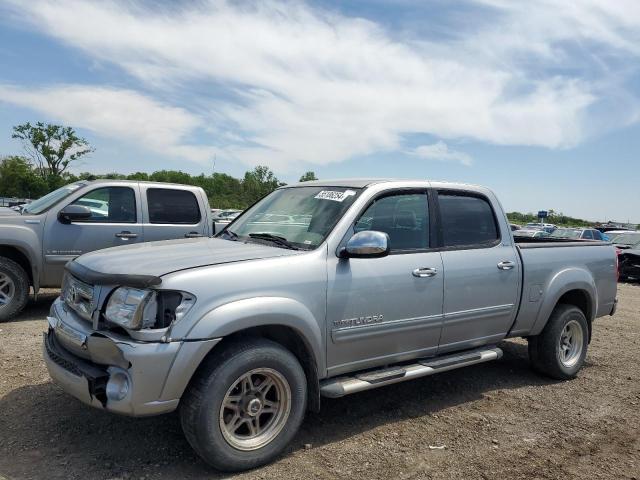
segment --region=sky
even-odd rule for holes
[[[506,210],[529,212],[547,209],[592,220],[640,221],[640,3],[636,0],[580,0],[570,1],[447,0],[191,1],[178,2],[43,0],[0,0],[0,155],[21,154],[22,146],[10,136],[13,125],[41,121],[71,125],[96,148],[94,153],[72,169],[100,173],[179,169],[193,174],[222,172],[237,176],[256,165],[268,165],[282,181],[293,182],[309,169],[320,178],[383,177],[460,181],[485,185],[496,191]]]

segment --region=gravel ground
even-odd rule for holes
[[[417,478],[451,479],[518,478],[640,478],[640,286],[621,284],[619,291],[620,304],[617,315],[597,320],[585,367],[578,378],[569,382],[557,382],[535,375],[528,367],[526,345],[523,341],[504,342],[505,355],[501,360],[338,399],[324,400],[321,413],[308,415],[302,429],[288,451],[272,465],[236,476],[245,479],[288,478],[410,479]],[[144,419],[123,418],[87,408],[51,383],[41,358],[41,333],[45,327],[44,316],[57,292],[51,291],[39,297],[17,320],[0,324],[0,479],[39,478],[123,479],[226,478],[211,470],[193,453],[182,434],[176,414]]]

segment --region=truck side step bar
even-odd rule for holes
[[[349,376],[343,376],[321,382],[320,391],[321,395],[330,398],[337,398],[350,394],[426,376],[467,366],[499,359],[502,355],[502,350],[498,347],[487,349],[477,349],[470,351],[461,352],[441,357],[421,359],[416,363],[402,366],[390,367]]]

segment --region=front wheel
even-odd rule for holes
[[[28,300],[29,290],[29,277],[23,268],[17,263],[10,259],[0,257],[0,322],[11,319],[23,310]]]
[[[586,318],[582,310],[572,305],[560,304],[555,308],[544,329],[538,336],[529,338],[529,353],[530,361],[534,369],[539,372],[556,379],[563,380],[574,378],[581,368],[585,361],[588,344],[588,326]]]
[[[182,425],[187,439],[197,453],[208,463],[218,470],[231,471],[245,470],[265,464],[277,456],[289,443],[297,431],[303,419],[306,408],[306,378],[303,370],[295,356],[277,343],[262,338],[228,346],[218,354],[210,357],[200,369],[181,402],[180,412]]]

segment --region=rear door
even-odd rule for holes
[[[445,273],[444,284],[444,321],[438,353],[494,343],[504,337],[511,326],[515,317],[520,285],[520,263],[510,235],[502,234],[496,215],[488,198],[477,192],[440,190],[437,195],[441,222],[442,261]]]
[[[208,235],[209,229],[207,222],[207,215],[203,214],[207,206],[203,198],[191,189],[174,186],[158,186],[141,184],[141,194],[145,200],[145,208],[143,209],[144,221],[143,227],[146,241],[150,241],[203,236]]]
[[[76,199],[63,203],[48,212],[46,220],[43,245],[45,262],[44,275],[44,285],[58,285],[61,280],[64,266],[67,262],[84,253],[109,247],[132,244],[143,241],[142,216],[138,184],[122,186],[97,186]],[[90,208],[92,215],[89,219],[65,224],[60,222],[57,217],[59,211],[72,203]]]
[[[328,261],[327,322],[327,364],[331,375],[433,354],[436,352],[441,331],[443,275],[440,253],[430,248],[430,217],[426,190],[403,190],[376,197],[362,212],[347,236],[365,230],[380,231],[389,234],[391,253],[384,258],[360,258],[342,259],[330,252]]]

